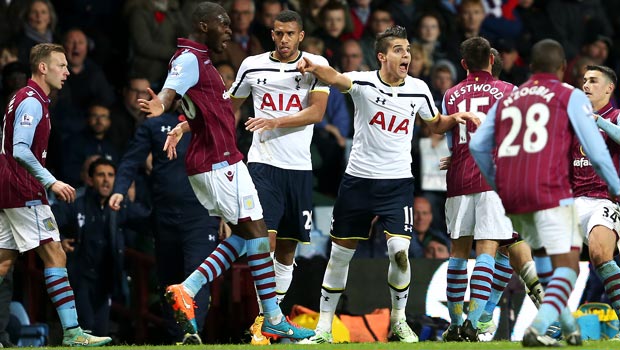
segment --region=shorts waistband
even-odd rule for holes
[[[219,169],[224,168],[230,165],[228,162],[229,161],[223,161],[218,163],[212,164],[212,170],[216,170]]]

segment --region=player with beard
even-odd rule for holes
[[[325,112],[329,91],[329,87],[311,75],[302,75],[297,70],[296,64],[303,56],[319,64],[329,64],[323,57],[300,51],[298,47],[304,36],[302,19],[296,12],[287,10],[277,14],[272,32],[276,50],[246,58],[241,65],[230,91],[236,111],[251,94],[255,115],[246,122],[246,129],[253,132],[253,140],[248,155],[248,169],[256,187],[261,204],[265,207],[264,218],[272,242],[277,242],[271,250],[275,252],[274,262],[277,302],[284,298],[292,280],[293,274],[294,257],[298,242],[309,244],[312,218],[312,196],[313,178],[310,148],[313,132],[313,124],[321,121]],[[262,338],[260,331],[263,321],[262,310],[259,303],[260,314],[251,328],[251,344],[267,344],[270,340]]]

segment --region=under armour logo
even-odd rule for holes
[[[164,133],[169,133],[171,130],[171,126],[161,126],[161,132]]]
[[[211,241],[215,242],[216,240],[216,236],[213,234],[209,234],[208,236],[208,240]]]
[[[300,75],[299,76],[295,76],[295,78],[294,78],[296,82],[296,90],[300,90],[300,82],[302,78]]]
[[[329,301],[330,297],[326,295],[322,295],[322,297],[324,300],[325,301]]]
[[[386,99],[384,99],[386,98],[382,99],[379,97],[377,97],[376,102],[377,103],[382,103],[380,104],[385,105]]]
[[[234,173],[232,171],[228,171],[228,172],[224,174],[231,183],[234,177]]]
[[[408,296],[408,294],[403,295],[402,297],[397,295],[396,296],[396,300],[406,299]]]
[[[409,232],[413,232],[413,226],[411,225],[404,225],[404,231],[407,232],[407,231]]]
[[[261,83],[265,85],[266,85],[266,78],[262,79],[257,79],[257,85],[260,85]]]
[[[415,116],[415,106],[417,105],[413,104],[410,104],[410,105],[412,109],[412,111],[411,116]]]
[[[78,225],[80,228],[84,226],[86,218],[84,214],[82,213],[78,213],[77,216]]]

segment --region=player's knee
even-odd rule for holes
[[[397,268],[402,271],[407,271],[409,264],[408,258],[409,240],[405,238],[399,237],[392,237],[387,241],[388,247],[388,254],[391,261],[396,264]]]
[[[407,271],[408,267],[408,255],[406,251],[397,251],[395,255],[395,261],[397,266],[400,270],[404,272]]]

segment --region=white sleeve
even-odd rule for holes
[[[435,106],[433,97],[427,84],[419,79],[418,88],[420,93],[424,95],[425,102],[423,104],[417,112],[423,120],[427,121],[431,121],[437,117],[439,113],[436,106]]]
[[[312,86],[310,92],[320,91],[325,92],[329,94],[330,90],[329,85],[323,82],[316,78],[315,79],[314,77],[315,81]],[[311,59],[315,64],[326,66],[329,66],[329,62],[324,57],[316,55],[314,55],[307,58]]]
[[[349,72],[341,73],[350,79],[352,84],[348,91],[342,91],[343,93],[347,93],[351,95],[351,96],[358,95],[360,94],[363,87],[364,86],[355,82],[360,81],[368,81],[366,72],[362,72],[352,71],[354,72]]]
[[[252,87],[247,78],[246,74],[249,65],[248,60],[252,58],[249,57],[244,59],[237,73],[235,81],[232,85],[229,92],[230,92],[231,97],[236,98],[247,98],[251,93]]]

